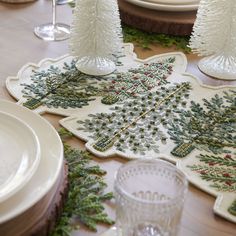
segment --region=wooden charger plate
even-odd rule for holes
[[[130,3],[125,0],[118,0],[118,2],[120,13],[121,21],[126,24],[145,31],[148,32],[158,33],[162,33],[172,35],[186,36],[191,34],[193,25],[196,18],[196,12],[198,11],[176,12],[160,11],[144,8],[134,5]]]
[[[67,195],[68,189],[68,168],[66,163],[64,161],[64,171],[62,171],[61,175],[57,182],[49,193],[43,197],[43,198],[27,211],[13,219],[3,224],[0,224],[0,229],[1,235],[8,236],[47,236],[51,232],[55,225],[62,212],[64,203]]]

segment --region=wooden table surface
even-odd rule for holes
[[[54,42],[46,42],[39,39],[34,35],[33,30],[35,26],[51,21],[51,0],[39,0],[35,2],[26,4],[10,4],[0,3],[0,98],[15,101],[8,93],[5,87],[5,80],[7,76],[14,76],[22,66],[28,62],[32,62],[36,63],[46,57],[54,58],[68,53],[68,41]],[[179,236],[223,236],[236,235],[236,225],[227,221],[220,217],[215,215],[212,210],[215,198],[190,185],[188,194],[181,222]],[[112,191],[114,173],[121,164],[126,161],[119,158],[115,158],[104,160],[100,160],[94,156],[94,161],[100,164],[103,169],[107,170],[106,180],[108,184],[108,191]],[[213,85],[232,84],[236,85],[236,82],[229,82],[212,79],[202,74],[197,68],[196,64],[199,59],[196,55],[187,55],[189,62],[188,71],[201,79],[203,83]],[[153,46],[151,50],[143,50],[136,47],[135,51],[141,59],[157,54],[175,50]],[[71,20],[71,16],[72,12],[69,6],[57,6],[58,21],[69,24]],[[97,236],[108,229],[106,226],[98,226],[98,233],[90,232],[82,228],[78,231],[72,233],[73,236]],[[49,120],[55,127],[58,127],[58,120],[62,117],[46,114],[45,118]],[[80,141],[74,138],[71,143],[76,147],[84,148],[84,144]],[[114,219],[114,206],[111,204],[106,206],[109,215]]]

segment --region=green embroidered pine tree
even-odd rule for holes
[[[169,122],[173,120],[173,110],[181,105],[186,106],[186,100],[189,96],[190,87],[189,83],[182,83],[182,84],[162,86],[157,91],[144,96],[140,96],[134,100],[133,99],[125,101],[121,106],[110,107],[111,113],[105,113],[91,114],[89,119],[84,120],[86,121],[78,121],[79,125],[78,130],[90,133],[89,137],[95,140],[94,148],[102,152],[105,151],[114,145],[117,150],[124,152],[128,150],[136,154],[138,153],[143,155],[146,151],[151,150],[155,152],[159,152],[158,141],[165,143],[167,138],[165,134],[162,130],[166,127]]]
[[[230,149],[236,148],[236,91],[230,90],[229,92],[225,92],[222,97],[216,95],[210,100],[203,99],[204,104],[202,105],[193,101],[191,103],[190,109],[186,110],[181,109],[176,111],[179,116],[170,124],[168,132],[171,138],[178,145],[170,152],[175,156],[184,157],[190,153],[195,148],[212,152],[216,154],[226,152]]]
[[[110,83],[112,83],[107,89],[108,94],[102,99],[102,103],[111,105],[119,101],[122,101],[137,96],[137,94],[144,94],[151,90],[152,88],[168,83],[166,79],[172,73],[173,69],[173,64],[175,61],[175,57],[171,57],[161,61],[157,62],[143,65],[135,69],[129,69],[128,72],[122,73],[118,73],[116,78]]]
[[[104,86],[103,83],[98,83],[105,79],[102,77],[98,77],[86,75],[76,69],[75,64],[75,60],[72,60],[71,64],[65,63],[62,70],[57,67],[51,66],[48,70],[44,71],[32,71],[35,73],[31,76],[32,84],[20,84],[25,88],[21,91],[27,99],[27,100],[23,105],[30,109],[34,109],[41,105],[45,105],[49,107],[59,108],[57,107],[66,108],[79,108],[83,106],[88,105],[88,102],[95,99],[94,97],[100,94]]]
[[[236,158],[229,154],[226,154],[224,157],[212,155],[204,155],[202,154],[198,156],[199,160],[205,164],[196,164],[188,167],[199,174],[203,180],[209,181],[212,183],[210,186],[222,192],[235,192],[236,194]]]
[[[204,164],[196,164],[188,166],[191,170],[199,174],[202,179],[209,182],[209,186],[221,192],[227,192],[236,193],[236,156],[231,154],[227,154],[223,156],[213,155],[201,154],[198,156],[199,160]],[[232,214],[236,216],[236,199],[229,208],[228,210],[230,214]]]

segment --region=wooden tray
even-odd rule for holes
[[[119,5],[121,21],[126,24],[145,31],[150,32],[161,33],[173,35],[177,35],[181,36],[190,35],[192,30],[193,25],[196,18],[196,11],[182,12],[170,12],[153,10],[144,8],[134,5],[130,3],[125,0],[118,0],[118,5]]]

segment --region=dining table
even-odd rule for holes
[[[13,102],[17,102],[8,92],[6,88],[5,81],[8,76],[16,76],[21,67],[29,62],[36,63],[45,58],[56,58],[69,53],[68,40],[60,41],[45,41],[37,37],[34,33],[34,27],[52,21],[52,0],[37,0],[29,3],[8,3],[0,1],[0,99],[8,100]],[[213,206],[215,201],[215,197],[199,189],[190,183],[180,224],[178,236],[232,236],[236,235],[236,225],[213,213]],[[108,186],[105,191],[113,191],[114,176],[119,167],[128,161],[117,156],[110,158],[102,159],[93,155],[91,160],[107,172],[104,178]],[[200,58],[196,54],[188,53],[186,56],[188,60],[187,72],[197,77],[202,83],[213,86],[228,85],[236,85],[236,81],[227,81],[214,79],[204,74],[198,69],[197,64]],[[143,59],[155,55],[175,51],[179,51],[174,47],[165,47],[155,44],[150,45],[150,49],[144,49],[134,43],[134,50],[139,59]],[[67,5],[56,5],[57,15],[56,21],[62,23],[71,24],[73,12],[71,6]],[[108,225],[97,225],[97,232],[91,231],[82,225],[77,229],[70,233],[74,236],[99,236],[109,229]],[[58,130],[60,126],[58,121],[64,117],[58,115],[45,113],[42,116]],[[112,201],[105,203],[105,210],[111,219],[115,219],[115,203]],[[69,142],[73,147],[85,150],[85,143],[77,138],[73,137]],[[40,208],[48,207],[44,201]],[[1,236],[6,235],[0,231]],[[22,224],[18,220],[17,224]]]

